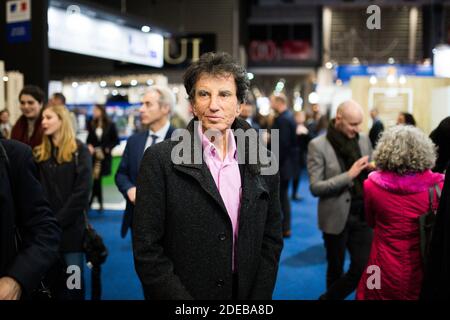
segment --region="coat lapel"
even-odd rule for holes
[[[145,145],[147,140],[148,134],[148,130],[145,132],[140,133],[139,138],[137,142],[136,149],[137,155],[135,158],[137,161],[137,169],[139,169],[140,165],[145,149]]]
[[[239,165],[240,168],[242,185],[242,192],[240,212],[239,223],[240,229],[250,220],[248,219],[250,210],[257,202],[261,195],[261,194],[265,193],[269,196],[269,192],[262,179],[259,175],[256,175],[249,170],[249,168],[242,164]]]
[[[251,165],[239,164],[239,168],[241,177],[242,194],[240,216],[240,226],[248,215],[248,211],[255,203],[262,193],[269,193],[267,188],[259,175],[260,171],[257,165]],[[202,164],[174,164],[174,168],[193,177],[221,208],[228,218],[228,214],[225,205],[212,176],[205,162],[202,160]],[[245,130],[251,127],[244,121],[237,119],[231,128],[236,129],[241,128]],[[188,124],[187,129],[191,134],[191,138],[193,139],[195,133],[194,124],[195,118]],[[191,139],[191,155],[194,155],[194,141]],[[248,154],[248,147],[240,150]],[[248,155],[246,154],[246,159],[248,159]]]
[[[202,160],[202,164],[178,164],[174,165],[174,168],[184,173],[189,175],[195,179],[200,185],[205,192],[210,195],[213,199],[221,208],[224,213],[228,216],[228,214],[225,205],[212,176],[206,164]]]

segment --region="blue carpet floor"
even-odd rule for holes
[[[299,193],[303,199],[298,202],[291,201],[292,217],[292,236],[286,240],[282,254],[279,272],[273,298],[284,300],[315,300],[325,291],[325,276],[326,266],[325,253],[321,234],[317,227],[317,199],[312,197],[309,191],[306,173],[301,180]],[[126,300],[134,300],[143,299],[142,289],[134,268],[130,235],[124,239],[120,238],[120,228],[122,216],[122,211],[105,211],[102,215],[93,210],[89,215],[91,223],[102,236],[109,250],[109,256],[102,268],[102,299],[109,300],[121,299]],[[90,273],[88,269],[86,273],[87,298],[90,298]],[[348,299],[353,299],[355,295],[351,295]],[[348,260],[346,266],[348,269]]]

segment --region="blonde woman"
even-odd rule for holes
[[[72,127],[69,111],[63,106],[47,106],[43,112],[42,126],[44,135],[42,143],[34,149],[34,156],[40,170],[40,180],[51,206],[62,229],[62,239],[60,249],[61,261],[65,263],[66,267],[75,265],[79,267],[81,272],[81,281],[83,277],[84,254],[82,248],[82,244],[84,232],[84,211],[88,208],[91,174],[91,158],[88,148],[76,139]],[[53,289],[58,299],[84,299],[84,287],[82,280],[80,289],[69,290],[66,285],[65,271],[64,276],[56,281]]]

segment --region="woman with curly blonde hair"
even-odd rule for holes
[[[423,266],[420,249],[419,217],[429,209],[429,188],[434,189],[436,185],[442,188],[444,175],[437,173],[433,173],[430,169],[434,166],[436,159],[435,147],[431,140],[418,128],[411,126],[395,126],[384,132],[379,141],[373,155],[377,167],[377,171],[372,172],[364,183],[364,198],[367,221],[374,230],[374,236],[367,268],[363,274],[357,289],[356,298],[361,300],[374,299],[412,300],[419,298],[423,275]],[[374,270],[379,270],[379,286],[374,282],[375,288],[369,288],[373,280],[368,278],[373,274]],[[435,193],[433,201],[433,207],[437,207],[438,203]]]
[[[60,247],[61,261],[66,267],[75,265],[79,267],[82,275],[84,262],[83,261],[84,255],[82,246],[84,233],[84,212],[88,207],[91,173],[91,158],[88,148],[76,139],[72,127],[72,122],[69,112],[65,106],[47,106],[43,112],[42,117],[43,141],[33,151],[35,159],[39,167],[40,179],[44,192],[57,219],[62,229],[62,238]],[[84,299],[84,286],[82,281],[81,288],[70,290],[66,287],[66,278],[60,277],[56,279],[51,279],[53,292],[57,299]]]

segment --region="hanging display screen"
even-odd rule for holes
[[[97,57],[121,61],[137,64],[155,67],[162,67],[164,59],[163,49],[164,47],[164,39],[162,35],[155,33],[145,33],[139,30],[117,24],[110,21],[98,19],[79,12],[73,12],[54,7],[49,7],[48,12],[49,48],[53,49]]]

